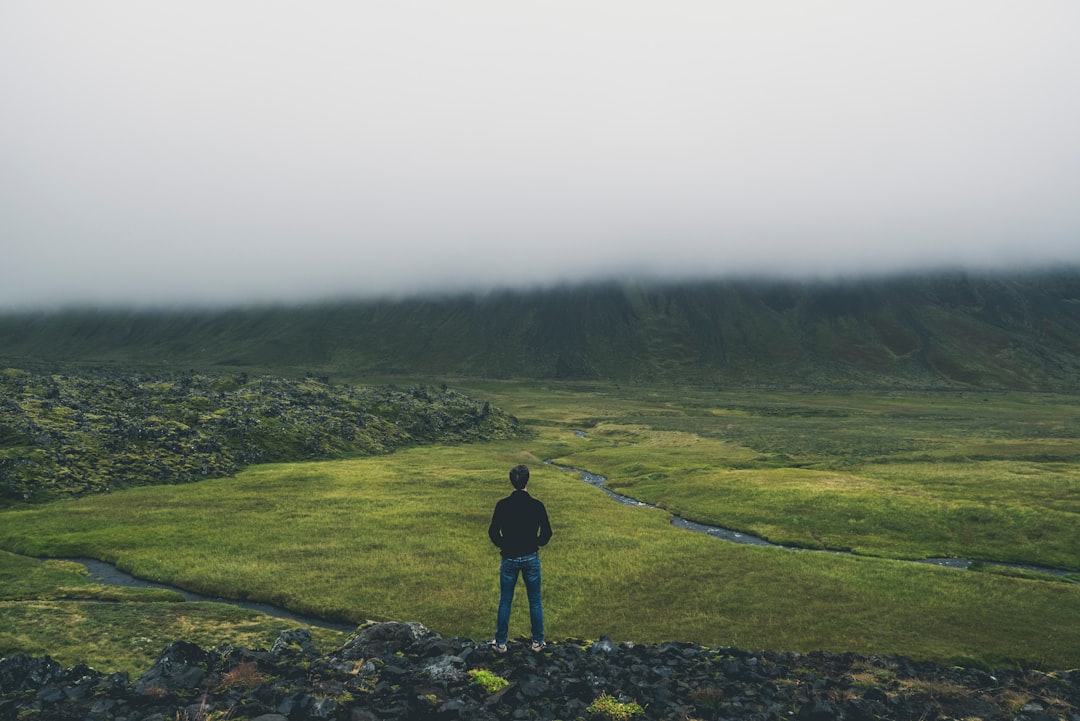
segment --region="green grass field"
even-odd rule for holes
[[[725,392],[694,389],[450,382],[512,413],[537,432],[526,440],[415,448],[380,457],[251,467],[237,476],[178,486],[149,487],[0,512],[0,549],[30,556],[89,556],[111,561],[136,575],[200,591],[281,604],[295,611],[350,621],[416,619],[444,635],[491,636],[497,599],[497,554],[485,536],[491,508],[509,489],[506,470],[523,461],[533,468],[531,491],[548,505],[556,536],[543,554],[548,637],[600,637],[646,642],[678,640],[752,648],[896,653],[951,663],[1027,663],[1059,668],[1080,666],[1080,588],[1075,579],[962,571],[898,560],[936,556],[1015,561],[1080,571],[1080,542],[1075,531],[1080,510],[1080,413],[1071,397],[994,394],[818,394]],[[733,545],[671,526],[667,511],[621,506],[577,476],[542,463],[546,458],[608,476],[611,487],[690,518],[759,533],[773,540],[813,547],[852,548],[857,556]],[[60,603],[66,583],[41,581],[30,591],[4,593],[0,630],[0,654],[47,648],[23,630],[29,604]],[[138,666],[137,648],[119,641],[90,655],[102,665]],[[511,635],[528,631],[523,598],[515,606]],[[119,606],[177,605],[169,600],[124,600]],[[75,653],[57,633],[55,656]],[[0,566],[36,561],[0,555]],[[65,611],[60,606],[49,619],[62,626]]]
[[[147,670],[155,657],[172,641],[182,638],[211,649],[225,642],[249,648],[269,647],[282,630],[296,628],[298,624],[220,603],[185,602],[179,593],[163,590],[101,586],[86,577],[85,568],[75,562],[55,560],[41,561],[0,551],[0,656],[18,653],[39,656],[48,654],[67,667],[86,662],[101,670],[124,671],[136,676]],[[341,645],[347,634],[315,627],[310,629],[318,646],[328,651]]]

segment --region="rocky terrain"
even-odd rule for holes
[[[0,368],[0,506],[5,502],[48,501],[149,484],[173,484],[232,475],[250,464],[384,454],[403,447],[437,443],[461,443],[512,437],[522,432],[516,419],[485,401],[477,401],[444,386],[341,386],[313,376],[296,379],[268,375],[129,372],[99,368],[69,369],[62,373],[41,369]]]
[[[133,680],[126,673],[104,674],[83,665],[65,669],[48,657],[17,656],[0,659],[0,721],[72,719],[91,721],[210,721],[214,719],[374,721],[378,719],[564,719],[733,719],[814,721],[892,719],[904,721],[963,720],[1080,721],[1080,670],[1057,672],[1009,669],[993,671],[948,667],[891,656],[860,656],[853,654],[751,652],[678,643],[652,645],[616,644],[605,638],[591,642],[568,640],[533,653],[525,642],[512,643],[504,655],[475,640],[441,637],[417,623],[379,623],[360,628],[340,650],[320,654],[304,629],[282,633],[271,649],[252,650],[223,645],[208,651],[185,641],[172,642],[145,673]]]

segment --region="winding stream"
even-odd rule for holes
[[[170,585],[143,580],[118,569],[113,564],[90,558],[67,558],[86,567],[92,580],[108,585],[167,589],[179,593],[185,600],[224,603],[259,612],[269,616],[298,622],[313,626],[348,632],[355,630],[355,624],[347,624],[294,613],[286,609],[269,604],[203,595]],[[776,544],[754,535],[717,526],[703,524],[672,514],[671,525],[684,529],[705,534],[729,542],[807,552],[821,552],[856,555],[849,551],[832,549],[814,549]],[[599,489],[621,504],[644,508],[658,508],[653,505],[617,493],[607,488],[605,476],[544,460],[545,463],[562,470],[579,474],[583,481]],[[1028,570],[1059,576],[1072,575],[1073,571],[1028,565],[989,561],[982,563],[1001,567]],[[974,562],[969,559],[949,558],[933,558],[910,561],[965,570]]]
[[[116,568],[113,564],[90,558],[66,558],[61,560],[74,561],[86,567],[91,580],[107,585],[129,587],[140,587],[170,590],[178,593],[187,601],[223,603],[258,612],[273,617],[299,622],[307,625],[347,632],[355,630],[357,624],[346,624],[294,613],[286,609],[266,603],[256,602],[209,596],[188,591],[175,586],[140,579]]]
[[[706,534],[712,537],[731,542],[797,551],[810,551],[851,555],[858,555],[849,551],[834,549],[816,549],[776,544],[754,535],[717,526],[703,524],[672,514],[672,526]],[[578,473],[584,482],[601,489],[610,497],[622,504],[645,508],[657,508],[656,506],[617,493],[606,487],[606,477],[588,471],[557,464],[550,459],[543,462],[561,470]],[[912,562],[966,570],[975,562],[971,559],[953,558],[930,558],[928,559],[908,559]],[[1062,577],[1074,572],[1068,570],[992,561],[982,561],[984,564],[1007,568],[1040,572]]]

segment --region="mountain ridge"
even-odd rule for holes
[[[301,369],[352,375],[436,375],[469,377],[849,387],[931,387],[1070,392],[1080,389],[1080,268],[992,274],[957,271],[829,281],[767,280],[719,280],[673,283],[607,282],[528,290],[223,309],[116,310],[89,308],[0,314],[0,355],[10,360],[194,367]]]

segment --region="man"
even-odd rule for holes
[[[531,496],[526,489],[530,474],[527,465],[518,465],[511,469],[509,475],[514,491],[496,504],[488,532],[490,539],[501,551],[500,582],[500,601],[498,609],[496,634],[490,645],[500,653],[506,652],[510,614],[518,573],[524,578],[529,602],[532,642],[532,650],[537,651],[544,649],[545,640],[541,592],[541,571],[539,547],[547,544],[553,534],[544,504]]]

